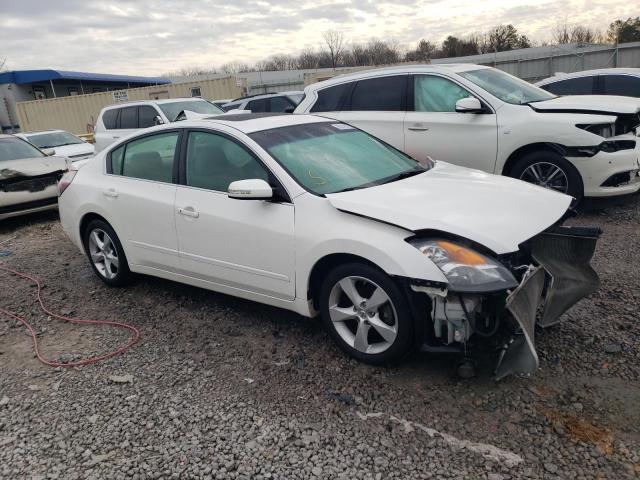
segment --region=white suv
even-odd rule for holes
[[[300,91],[286,91],[288,92],[273,93],[254,95],[237,99],[230,101],[222,106],[225,111],[236,110],[247,110],[253,113],[260,113],[271,112],[280,113],[293,112],[296,106],[300,103],[304,96],[304,92]]]
[[[189,111],[201,114],[219,115],[225,113],[220,108],[203,99],[197,98],[178,98],[171,99],[128,102],[109,106],[102,109],[100,113],[94,129],[95,146],[96,152],[102,150],[120,138],[141,129],[157,125],[175,122],[183,111]]]
[[[442,65],[406,66],[374,70],[341,76],[308,86],[305,90],[305,97],[294,113],[319,113],[354,125],[382,139],[419,160],[428,156],[463,166],[514,177],[569,194],[578,199],[584,196],[602,196],[634,193],[640,189],[640,150],[635,132],[640,122],[640,99],[625,97],[584,96],[557,97],[520,79],[490,67],[457,64]]]

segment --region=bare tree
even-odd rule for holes
[[[597,30],[580,25],[569,25],[565,18],[565,21],[556,25],[552,30],[552,36],[553,42],[557,44],[580,43],[597,43],[603,40],[602,34]]]
[[[237,61],[231,61],[220,66],[219,71],[223,73],[232,74],[242,73],[251,71],[251,67],[243,62]]]
[[[8,70],[7,63],[6,64],[6,59],[0,59],[0,72],[7,70]]]
[[[323,33],[323,38],[327,48],[331,60],[331,64],[332,68],[336,68],[344,52],[344,37],[343,32],[335,30],[329,30]]]

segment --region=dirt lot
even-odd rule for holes
[[[1,263],[38,276],[47,284],[43,294],[52,309],[74,316],[130,322],[141,330],[141,342],[124,355],[96,365],[72,369],[56,369],[42,365],[35,358],[24,328],[0,316],[0,478],[33,478],[235,478],[240,479],[319,478],[370,479],[393,478],[511,479],[528,478],[622,479],[640,477],[640,197],[620,205],[595,204],[572,223],[597,225],[605,230],[596,254],[595,267],[602,279],[602,288],[571,311],[563,323],[537,336],[542,369],[532,377],[511,377],[497,384],[492,381],[490,364],[481,364],[478,378],[462,381],[453,376],[453,358],[418,354],[395,368],[374,368],[348,359],[335,348],[318,321],[307,321],[285,311],[157,279],[140,276],[128,289],[108,289],[93,274],[86,259],[66,240],[54,212],[0,223],[0,250],[12,251]],[[27,282],[0,273],[0,305],[29,317],[36,325],[46,356],[67,359],[103,352],[128,339],[126,331],[62,324],[40,315]],[[132,382],[114,383],[112,375],[132,375]]]

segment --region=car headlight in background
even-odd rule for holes
[[[463,292],[484,292],[497,291],[516,287],[518,283],[510,271],[497,261],[466,247],[448,240],[436,239],[413,239],[408,242],[430,259],[445,275],[452,291]]]
[[[612,138],[615,134],[615,123],[601,123],[597,124],[577,124],[576,127],[584,130],[604,138]]]

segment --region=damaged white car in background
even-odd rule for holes
[[[11,135],[0,135],[0,219],[57,208],[58,192],[57,183],[64,173],[68,171],[69,161],[62,157],[48,156],[29,142]]]
[[[516,372],[533,373],[539,364],[534,342],[534,327],[555,324],[566,310],[598,287],[598,277],[589,264],[600,232],[596,229],[563,226],[572,197],[513,179],[437,162],[419,162],[361,130],[337,121],[310,115],[247,114],[185,121],[148,129],[111,145],[76,172],[69,172],[61,183],[60,210],[63,229],[86,256],[95,272],[108,285],[123,286],[131,272],[153,275],[292,310],[306,317],[320,314],[329,332],[341,348],[358,360],[378,364],[397,361],[415,348],[431,351],[454,351],[469,355],[477,345],[487,342],[500,351],[495,372],[497,379]]]

